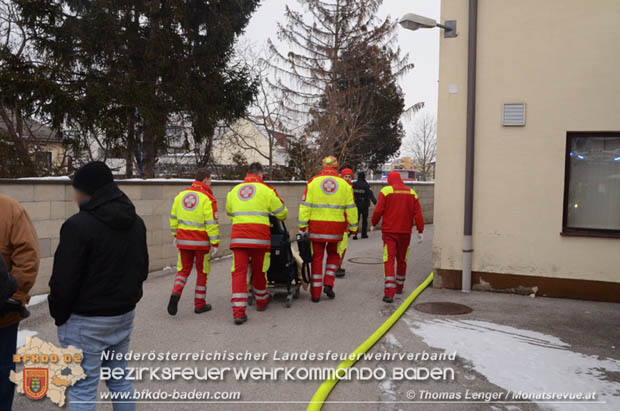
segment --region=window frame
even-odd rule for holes
[[[620,131],[594,131],[590,132],[584,131],[567,131],[566,135],[565,156],[564,190],[563,207],[562,227],[561,236],[589,237],[610,238],[620,238],[620,229],[602,229],[569,227],[567,224],[568,214],[568,206],[570,179],[570,172],[571,174],[570,163],[571,141],[573,138],[606,137],[611,137],[620,138]]]

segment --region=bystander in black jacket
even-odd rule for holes
[[[58,326],[66,322],[71,314],[90,316],[118,316],[133,310],[143,294],[142,283],[147,279],[149,262],[145,223],[136,213],[134,205],[115,183],[111,182],[96,190],[88,202],[80,206],[80,211],[65,222],[61,228],[59,244],[54,257],[53,273],[50,282],[49,306],[51,314]]]
[[[377,201],[367,181],[366,181],[364,172],[359,172],[357,181],[353,183],[354,198],[358,211],[359,220],[361,225],[361,232],[362,238],[367,238],[368,222],[368,218],[370,203],[371,202],[376,205]],[[357,235],[353,237],[357,240]]]

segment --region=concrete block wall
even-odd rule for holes
[[[31,218],[38,235],[41,256],[40,271],[32,295],[46,293],[53,262],[53,256],[58,244],[60,229],[65,220],[77,212],[78,208],[73,201],[73,190],[69,180],[24,179],[26,180],[0,180],[0,193],[13,198],[20,202]],[[124,181],[117,181],[120,188],[133,202],[139,215],[144,219],[146,225],[151,271],[161,270],[164,266],[176,266],[176,250],[172,243],[168,219],[173,198],[192,182],[188,180],[154,180],[148,181],[134,180]],[[289,216],[286,222],[287,227],[292,234],[296,233],[299,203],[305,187],[305,182],[272,182],[289,209]],[[227,194],[237,182],[215,182],[212,187],[218,203],[221,241],[220,253],[225,254],[229,252],[228,248],[231,229],[231,222],[225,212],[225,200]],[[433,211],[434,185],[426,183],[411,184],[419,195],[426,223],[433,223]],[[379,194],[382,183],[370,183],[375,195]]]

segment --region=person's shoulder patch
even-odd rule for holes
[[[389,186],[386,186],[381,189],[381,193],[385,195],[387,195],[393,193],[394,191],[393,187],[388,185]]]

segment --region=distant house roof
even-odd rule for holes
[[[62,142],[62,139],[59,134],[47,126],[41,123],[36,120],[30,119],[24,119],[24,126],[29,140],[36,142]],[[0,118],[0,131],[8,132],[8,127],[2,118]],[[11,115],[13,114],[9,112]]]
[[[285,148],[287,144],[287,140],[294,136],[278,130],[279,127],[269,118],[264,118],[260,116],[249,116],[249,118],[254,125],[263,133],[265,131],[265,126],[267,126],[269,131],[273,136],[276,141],[276,145],[282,148]]]

